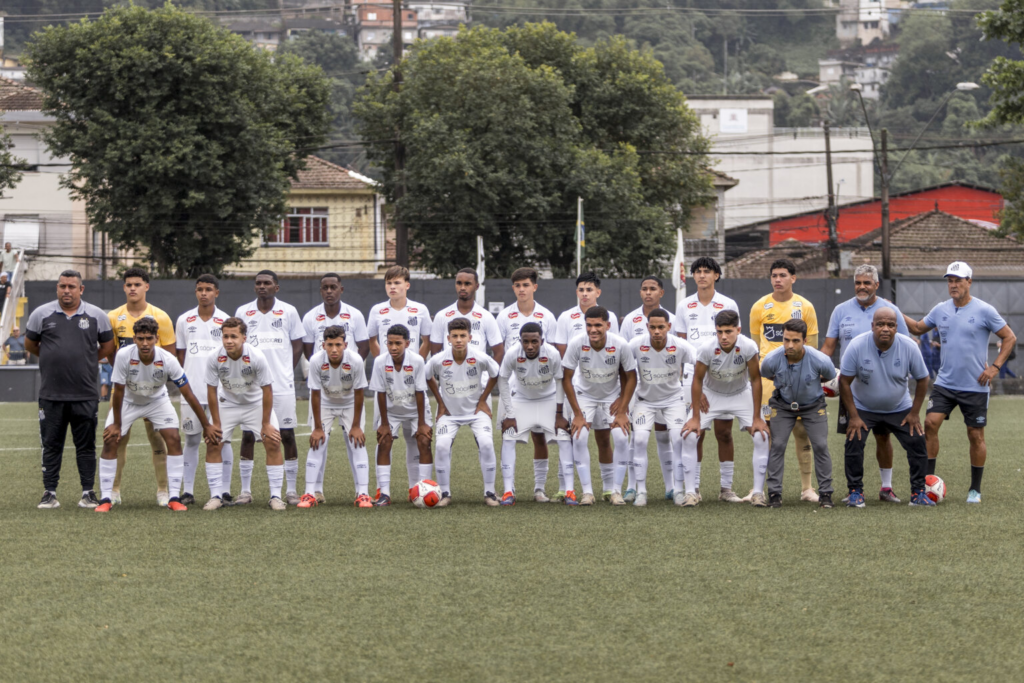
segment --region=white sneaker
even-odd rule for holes
[[[637,492],[631,488],[626,490],[625,494],[623,496],[624,501],[627,503],[631,503],[636,500]]]
[[[203,507],[203,511],[211,511],[219,509],[224,506],[223,500],[219,497],[212,497]]]
[[[120,491],[113,491],[111,497],[111,503],[115,505],[122,503],[122,499]]]
[[[282,511],[287,510],[287,505],[284,500],[277,496],[274,496],[269,500],[268,505],[272,510],[278,511]]]
[[[733,503],[739,503],[744,501],[731,489],[721,489],[719,496],[719,501]]]
[[[169,496],[168,492],[164,491],[158,491],[156,495],[157,502],[159,506],[163,507],[167,507],[169,502]]]
[[[645,507],[647,504],[647,500],[648,496],[646,492],[638,492],[633,503],[634,506],[639,507]]]
[[[699,500],[697,494],[688,494],[684,494],[683,501],[680,507],[695,507],[699,504]]]
[[[550,498],[546,496],[545,492],[541,489],[535,489],[534,496],[535,502],[541,503],[545,503],[550,502]]]
[[[750,497],[750,502],[752,506],[759,507],[767,507],[767,503],[764,494],[761,492],[753,492]]]
[[[326,500],[324,494],[320,491],[316,491],[314,494],[318,504],[325,504]]]
[[[621,493],[618,490],[611,492],[609,499],[610,504],[617,506],[627,505]]]
[[[243,505],[252,503],[253,499],[251,493],[243,492],[234,498],[233,505]]]
[[[301,497],[295,492],[288,492],[285,497],[285,501],[287,505],[296,506],[301,501]]]
[[[744,497],[740,499],[740,502],[751,502],[753,495],[757,492],[753,489],[751,489],[749,493]]]
[[[683,492],[676,492],[673,499],[676,506],[683,506],[685,501],[686,494]]]
[[[815,503],[819,502],[819,497],[814,489],[807,489],[801,492],[801,501],[813,502]]]

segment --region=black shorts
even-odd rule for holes
[[[934,384],[925,413],[943,413],[948,420],[953,409],[959,407],[963,416],[965,425],[969,427],[984,428],[987,423],[987,410],[989,399],[989,392],[971,392],[950,390]]]
[[[837,434],[847,434],[847,426],[849,418],[849,414],[844,402],[840,399],[839,406],[837,428]],[[884,423],[878,423],[872,429],[872,433],[877,436],[882,435],[886,435],[891,433]]]

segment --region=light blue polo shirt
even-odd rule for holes
[[[907,335],[897,334],[889,351],[881,352],[875,344],[872,333],[868,332],[854,338],[842,358],[840,370],[841,375],[855,378],[851,385],[855,405],[857,409],[877,413],[897,413],[911,408],[913,403],[909,393],[908,378],[912,377],[916,380],[922,380],[930,376],[916,342]]]
[[[784,347],[777,348],[766,355],[761,365],[761,373],[762,377],[773,381],[783,400],[787,404],[795,402],[802,406],[812,404],[824,395],[820,382],[833,379],[836,375],[832,360],[818,350],[805,345],[803,358],[798,363],[790,363],[786,357]]]
[[[980,393],[989,393],[989,386],[980,386],[977,380],[988,365],[988,343],[990,335],[1006,326],[1006,322],[991,305],[977,298],[973,298],[964,308],[957,308],[952,299],[948,299],[935,306],[923,320],[927,327],[938,329],[942,346],[942,364],[935,384],[949,390]]]
[[[836,338],[840,346],[840,359],[844,356],[852,339],[866,332],[870,332],[874,314],[880,307],[887,307],[895,310],[897,322],[897,332],[909,336],[909,332],[902,314],[896,305],[878,296],[870,307],[862,307],[855,297],[841,303],[834,308],[830,318],[826,338]]]

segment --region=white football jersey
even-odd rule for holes
[[[409,350],[417,354],[425,338],[430,338],[432,323],[428,309],[425,305],[407,299],[405,308],[397,309],[390,305],[390,301],[386,301],[371,308],[367,324],[367,332],[369,337],[376,337],[381,350],[381,355],[386,355],[387,331],[393,325],[401,324],[408,329],[410,337]]]
[[[390,355],[385,351],[375,358],[368,388],[375,392],[385,392],[387,399],[386,405],[389,415],[398,418],[417,418],[415,395],[427,391],[426,376],[426,361],[419,355],[407,349],[401,364],[396,364]],[[425,410],[430,410],[428,401],[425,405]]]
[[[562,363],[564,369],[574,370],[573,387],[579,395],[601,401],[613,401],[620,393],[619,378],[619,369],[632,373],[636,368],[636,361],[625,340],[620,335],[608,333],[605,344],[601,350],[592,349],[588,336],[578,335],[569,342]]]
[[[585,316],[578,305],[564,312],[558,317],[554,340],[550,340],[553,344],[567,345],[577,335],[586,335]],[[609,334],[619,335],[619,326],[617,316],[609,310]]]
[[[732,351],[727,353],[722,350],[717,338],[709,340],[699,347],[697,353],[697,360],[707,366],[703,387],[718,394],[729,395],[740,393],[750,386],[747,363],[752,358],[758,358],[759,352],[757,344],[747,337],[740,334]]]
[[[313,354],[309,361],[308,385],[310,390],[319,390],[321,394],[321,405],[347,407],[354,404],[354,390],[365,389],[368,385],[361,356],[351,348],[347,348],[337,369],[331,365],[326,351],[321,350]]]
[[[687,368],[691,368],[696,358],[696,350],[686,341],[671,334],[668,335],[665,346],[659,353],[651,343],[649,333],[630,341],[630,349],[637,363],[638,384],[636,393],[639,399],[655,407],[666,407],[671,404],[689,400],[684,391],[682,386]]]
[[[439,391],[449,415],[456,418],[473,416],[486,383],[483,378],[485,374],[496,378],[499,373],[499,366],[492,358],[481,351],[471,347],[467,349],[467,355],[461,364],[454,361],[451,347],[431,357],[427,375],[437,382]]]
[[[643,305],[624,317],[620,329],[620,335],[630,342],[634,339],[648,334],[647,323],[647,319],[643,311]],[[669,314],[669,328],[672,329],[676,317],[666,310]]]
[[[553,345],[544,343],[537,358],[528,359],[519,344],[514,345],[505,355],[501,365],[499,377],[510,381],[512,389],[511,396],[529,400],[547,399],[556,395],[557,382],[561,381],[563,374],[560,354]]]
[[[112,372],[112,382],[125,386],[124,401],[137,405],[147,405],[155,401],[167,398],[166,381],[171,380],[179,387],[188,383],[185,373],[175,356],[159,347],[154,348],[154,359],[148,366],[142,362],[139,355],[138,347],[133,344],[122,348],[116,354]]]
[[[496,320],[499,332],[504,342],[505,351],[520,342],[519,334],[521,327],[527,323],[534,322],[540,325],[542,329],[542,338],[547,343],[552,343],[557,323],[555,316],[551,311],[535,302],[534,309],[531,315],[527,316],[520,312],[517,303],[508,306],[499,313]]]
[[[216,307],[210,320],[204,321],[199,315],[198,306],[180,315],[176,323],[176,348],[185,350],[184,370],[186,375],[191,374],[201,380],[205,377],[207,358],[221,346],[221,326],[228,314]],[[206,389],[194,392],[201,405],[207,405]]]
[[[308,311],[302,319],[303,335],[303,342],[307,344],[313,344],[313,352],[322,350],[324,330],[328,327],[337,325],[345,329],[346,337],[346,343],[354,349],[356,344],[367,340],[368,336],[363,314],[358,310],[342,302],[337,316],[332,318],[328,317],[323,303]]]
[[[739,314],[738,306],[734,300],[716,291],[710,303],[706,306],[701,304],[696,293],[685,298],[677,307],[673,332],[680,336],[685,335],[686,340],[695,346],[699,346],[716,336],[714,317],[723,310],[731,310]]]
[[[301,320],[295,307],[280,300],[276,300],[272,309],[265,314],[260,312],[255,301],[239,307],[234,315],[246,323],[248,330],[247,341],[249,346],[260,351],[271,368],[274,392],[283,394],[294,393],[294,370],[292,341],[302,339],[305,334]]]
[[[447,339],[448,331],[448,323],[459,316],[471,321],[471,335],[470,348],[483,351],[491,347],[501,345],[502,339],[496,322],[492,314],[475,302],[473,308],[468,315],[464,315],[459,312],[456,303],[439,311],[434,318],[430,338],[430,342],[441,344],[443,349],[450,349],[450,344]]]
[[[222,345],[214,354],[208,357],[205,384],[218,387],[218,397],[220,403],[237,406],[261,405],[262,399],[262,387],[273,384],[272,369],[267,357],[259,350],[246,343],[238,360],[231,359]]]

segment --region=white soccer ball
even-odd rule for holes
[[[944,500],[946,493],[946,485],[942,479],[935,475],[927,475],[925,481],[925,492],[928,497],[937,504]]]
[[[433,480],[426,479],[419,482],[409,489],[409,499],[417,508],[431,508],[435,506],[440,502],[442,494],[440,486]]]
[[[836,397],[839,393],[839,370],[837,367],[835,378],[826,382],[822,383],[822,389],[826,397]]]

